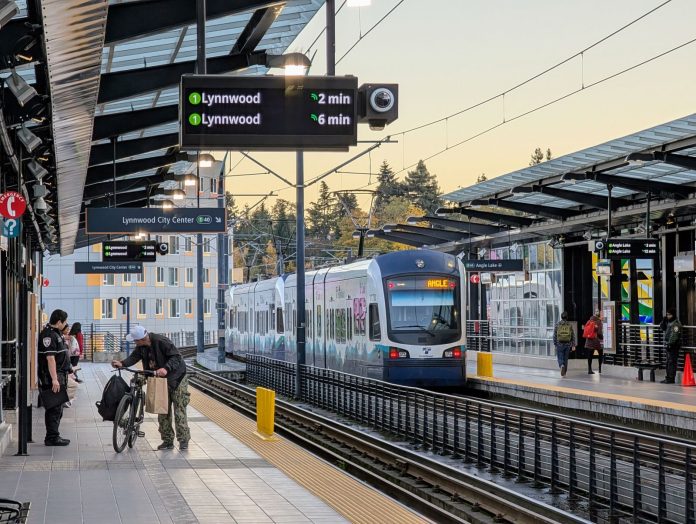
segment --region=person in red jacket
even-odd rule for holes
[[[588,374],[594,374],[592,367],[592,363],[595,350],[598,354],[598,370],[600,374],[602,370],[603,352],[603,327],[600,310],[596,310],[595,313],[588,321],[585,325],[583,331],[583,336],[586,340],[585,344],[585,348],[588,352],[587,356],[588,360]]]
[[[83,355],[83,351],[84,339],[81,330],[81,324],[78,322],[74,322],[69,333],[77,343],[77,349],[70,349],[70,361],[74,371],[74,377],[76,382],[80,383],[83,381],[78,378],[76,368],[79,361]]]

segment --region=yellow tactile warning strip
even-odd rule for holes
[[[264,441],[254,434],[256,430],[255,422],[217,401],[194,389],[190,389],[191,393],[191,403],[193,407],[261,456],[266,460],[333,508],[351,522],[368,524],[381,523],[407,524],[429,522],[408,509],[337,469],[281,437],[275,442]]]
[[[691,412],[696,413],[696,405],[692,405],[654,399],[649,399],[633,396],[602,392],[543,384],[532,382],[500,378],[476,376],[475,378],[482,381],[521,386],[535,389],[565,393],[571,393],[576,395],[596,398],[600,399],[608,399],[626,402],[636,405],[650,406],[669,409],[677,411]]]

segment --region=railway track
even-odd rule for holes
[[[478,524],[497,523],[578,523],[586,520],[494,483],[449,466],[360,431],[318,414],[305,410],[285,401],[276,400],[276,431],[281,434],[433,520],[439,522],[469,522]],[[203,392],[250,417],[255,419],[255,393],[253,389],[190,366],[191,384]]]

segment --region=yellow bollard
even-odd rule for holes
[[[274,435],[274,423],[275,401],[275,391],[257,386],[256,391],[257,421],[257,430],[255,434],[264,440],[269,441],[274,441],[278,439]]]
[[[491,352],[479,352],[477,355],[477,376],[482,377],[493,377],[493,361]]]

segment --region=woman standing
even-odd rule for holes
[[[73,368],[75,381],[82,384],[82,380],[78,378],[76,368],[79,361],[83,354],[83,349],[84,339],[81,330],[81,324],[78,322],[74,322],[69,332],[70,338],[70,344],[69,349],[70,361]]]

